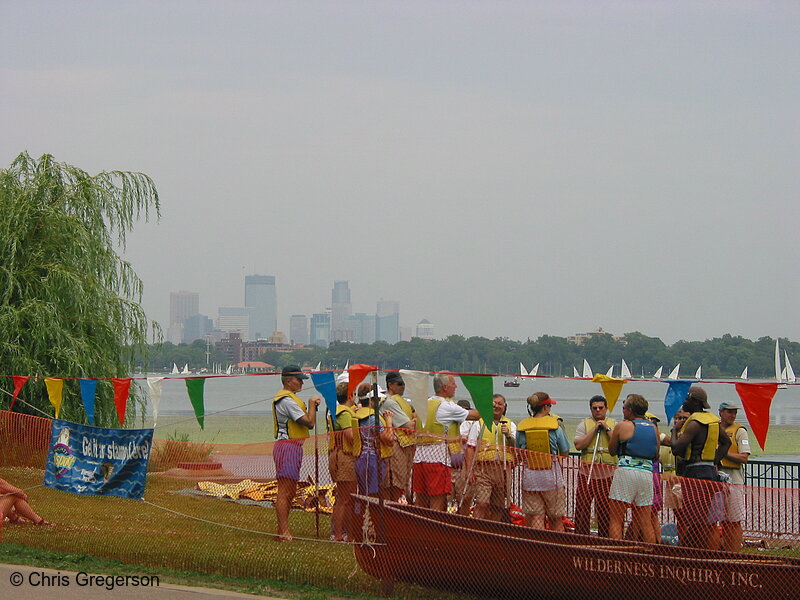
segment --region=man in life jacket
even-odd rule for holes
[[[410,402],[404,398],[405,384],[401,374],[397,372],[388,372],[385,379],[387,391],[387,396],[381,406],[381,411],[387,410],[393,413],[394,439],[392,453],[390,458],[387,495],[390,500],[396,501],[404,494],[410,495],[409,487],[411,479],[415,449],[415,431],[417,427],[417,417],[414,409]]]
[[[452,491],[450,452],[458,452],[461,444],[459,426],[464,420],[477,420],[480,416],[476,409],[467,410],[456,404],[453,399],[457,386],[453,375],[438,372],[433,378],[434,396],[429,398],[424,430],[428,435],[418,433],[412,478],[412,488],[417,506],[443,511],[447,509],[447,497]]]
[[[507,406],[505,396],[496,393],[493,397],[493,421],[491,430],[487,427],[482,418],[472,424],[467,438],[465,454],[465,469],[470,479],[474,484],[474,493],[476,502],[474,516],[478,518],[500,521],[508,517],[508,507],[515,457],[516,425],[505,416]]]
[[[576,496],[575,519],[575,532],[588,535],[590,531],[589,525],[593,501],[598,525],[598,536],[608,537],[609,515],[609,491],[614,472],[615,459],[608,451],[611,430],[616,426],[616,420],[607,417],[608,408],[606,398],[599,394],[589,399],[590,417],[584,419],[578,424],[574,438],[574,447],[581,452],[581,459]]]
[[[272,403],[275,443],[273,450],[278,490],[275,504],[278,541],[292,541],[288,523],[290,507],[295,495],[300,475],[303,451],[303,442],[309,435],[309,430],[315,428],[316,412],[321,400],[317,395],[310,398],[308,409],[297,393],[302,389],[304,380],[309,378],[296,364],[283,367],[281,379],[283,387],[275,396]]]
[[[328,415],[329,435],[329,472],[335,485],[335,500],[332,517],[331,541],[346,541],[345,532],[353,539],[356,528],[352,494],[357,493],[357,480],[355,466],[356,458],[361,450],[361,438],[355,411],[355,395],[348,396],[348,382],[341,382],[336,386],[337,404],[335,415]]]
[[[653,472],[653,461],[658,457],[660,438],[656,425],[645,417],[648,409],[648,403],[644,397],[638,394],[629,394],[623,404],[623,415],[625,420],[614,427],[609,442],[609,452],[617,457],[617,468],[609,491],[610,509],[609,538],[623,539],[623,523],[628,507],[631,507],[634,521],[642,540],[649,543],[655,543],[655,535],[651,514],[654,497]]]
[[[566,499],[565,484],[561,469],[560,459],[568,455],[569,443],[557,419],[551,415],[552,406],[557,403],[544,392],[536,392],[527,399],[529,417],[522,420],[517,426],[517,447],[525,450],[522,488],[523,492],[523,509],[527,526],[544,530],[546,520],[553,531],[564,531],[562,519],[566,511]]]
[[[675,517],[678,535],[678,539],[685,537],[686,533],[682,509],[680,476],[684,474],[684,458],[673,455],[671,447],[671,435],[664,432],[661,436],[660,460],[662,472],[664,508],[672,509]],[[673,427],[680,431],[690,414],[680,408],[673,417]]]
[[[711,512],[711,505],[716,493],[722,491],[716,467],[727,454],[731,442],[720,423],[719,417],[704,410],[710,408],[705,390],[698,386],[692,386],[683,405],[683,410],[691,414],[680,431],[673,428],[671,439],[672,452],[677,457],[683,457],[685,461],[684,476],[681,483],[682,495],[682,512],[686,526],[685,539],[680,540],[681,545],[699,548],[709,548],[712,544],[712,534],[715,524]]]
[[[733,402],[726,401],[721,403],[719,407],[720,424],[731,441],[731,445],[725,458],[721,460],[720,472],[727,474],[731,481],[725,492],[725,515],[722,521],[722,549],[737,552],[741,550],[743,541],[742,522],[745,518],[743,465],[747,463],[750,453],[750,447],[747,429],[736,421],[739,406]]]

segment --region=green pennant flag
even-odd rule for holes
[[[190,400],[194,410],[196,417],[201,429],[204,429],[204,388],[205,378],[186,378],[185,381]]]
[[[493,407],[493,377],[489,375],[461,375],[460,378],[472,397],[473,402],[487,427],[491,432],[494,420]]]

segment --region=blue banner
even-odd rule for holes
[[[667,429],[671,427],[672,420],[675,414],[681,407],[686,399],[690,386],[697,381],[691,380],[666,380],[669,384],[664,403],[667,420]]]
[[[64,491],[86,495],[110,495],[141,500],[145,490],[147,469],[152,445],[153,429],[130,430],[126,429],[109,429],[78,424],[54,418],[51,431],[51,438],[44,481],[45,486]]]
[[[333,372],[310,372],[311,378],[317,391],[322,395],[325,400],[328,410],[331,415],[336,415],[337,400],[336,391],[336,382]]]

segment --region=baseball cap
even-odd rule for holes
[[[299,379],[304,380],[309,378],[306,374],[302,372],[301,368],[297,365],[288,365],[282,368],[282,376],[293,376]]]
[[[728,401],[723,401],[719,406],[719,410],[737,410],[741,407],[735,403],[736,402]]]
[[[400,373],[396,372],[390,372],[386,374],[385,380],[387,386],[392,383],[397,384],[403,384],[404,382],[402,377]]]

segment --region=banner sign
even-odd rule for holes
[[[137,499],[141,499],[145,490],[147,469],[152,445],[153,429],[127,430],[101,428],[54,419],[52,424],[50,445],[45,473],[44,485],[59,490],[86,495],[106,495]]]

